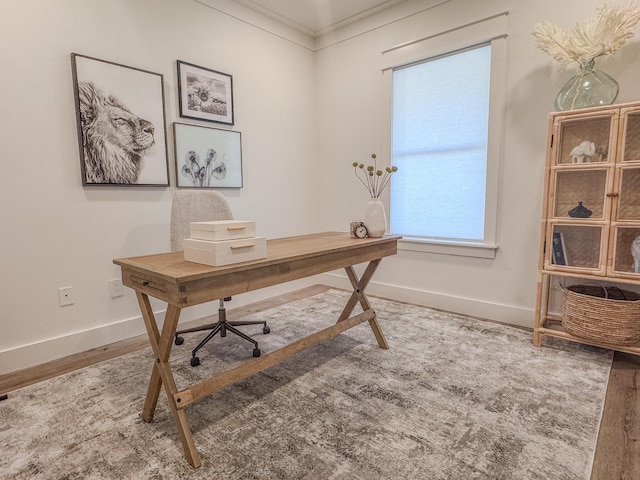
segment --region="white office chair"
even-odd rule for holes
[[[171,218],[170,222],[171,246],[172,251],[183,251],[183,239],[190,236],[189,226],[191,222],[223,220],[232,220],[233,216],[230,208],[224,196],[214,190],[179,190],[174,195],[172,203]],[[263,324],[263,334],[271,333],[266,321],[227,321],[224,302],[231,300],[231,296],[219,300],[218,321],[214,323],[178,331],[176,332],[174,341],[175,345],[181,345],[184,341],[182,334],[210,330],[208,334],[192,351],[191,365],[195,367],[201,363],[196,353],[218,333],[224,338],[228,331],[254,344],[253,357],[260,357],[260,352],[257,341],[233,327],[246,325]]]

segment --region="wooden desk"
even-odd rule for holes
[[[184,409],[188,405],[201,398],[284,360],[318,343],[329,339],[367,320],[380,347],[387,349],[388,345],[376,319],[376,315],[365,294],[365,289],[383,257],[396,254],[398,235],[379,238],[353,239],[346,233],[331,232],[271,240],[267,241],[267,259],[218,267],[209,266],[185,261],[181,252],[136,257],[113,260],[121,267],[123,284],[135,290],[152,348],[156,357],[141,418],[148,422],[152,421],[160,390],[163,386],[177,427],[187,460],[194,467],[199,467],[201,463]],[[178,392],[169,364],[170,353],[182,308],[310,276],[344,267],[354,290],[336,324],[215,376]],[[161,334],[150,304],[149,296],[168,302],[165,318]],[[357,277],[353,265],[369,262],[361,278]],[[351,317],[357,302],[361,305],[363,312]]]

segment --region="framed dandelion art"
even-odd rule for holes
[[[176,169],[176,183],[178,187],[215,188],[238,188],[243,186],[242,173],[241,142],[241,136],[240,132],[179,123],[173,123]]]
[[[180,117],[183,117],[233,125],[233,93],[232,76],[224,73],[198,66],[178,60],[177,63]]]

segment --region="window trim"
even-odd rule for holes
[[[482,242],[465,242],[405,236],[399,243],[399,249],[440,254],[459,255],[482,258],[494,258],[497,248],[497,226],[500,167],[503,155],[503,135],[506,98],[506,64],[507,12],[499,14],[454,29],[400,45],[383,51],[382,73],[384,98],[383,105],[383,119],[384,125],[382,138],[383,148],[391,156],[393,76],[394,69],[403,67],[485,44],[491,44],[491,76],[490,81],[486,187],[485,202],[484,237]],[[389,195],[388,191],[384,198],[389,206]]]
[[[491,259],[495,258],[498,245],[484,242],[472,242],[450,241],[442,239],[431,239],[420,237],[404,236],[398,243],[398,250],[419,252],[471,257]]]

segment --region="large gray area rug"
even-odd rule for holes
[[[544,348],[534,348],[528,331],[399,303],[371,298],[391,349],[379,349],[367,322],[186,408],[203,464],[197,471],[187,465],[163,391],[152,424],[139,419],[153,359],[149,349],[133,353],[12,392],[0,405],[0,478],[7,479],[357,479],[589,479],[590,471],[612,357],[611,352],[559,341],[547,341]],[[262,335],[260,327],[243,327],[259,340],[263,353],[334,323],[349,294],[332,290],[254,315],[268,320],[272,334]],[[236,337],[216,338],[200,355],[202,365],[193,369],[189,364],[190,349],[202,335],[191,334],[183,346],[173,348],[172,357],[179,389],[211,373],[251,358],[251,345]]]

